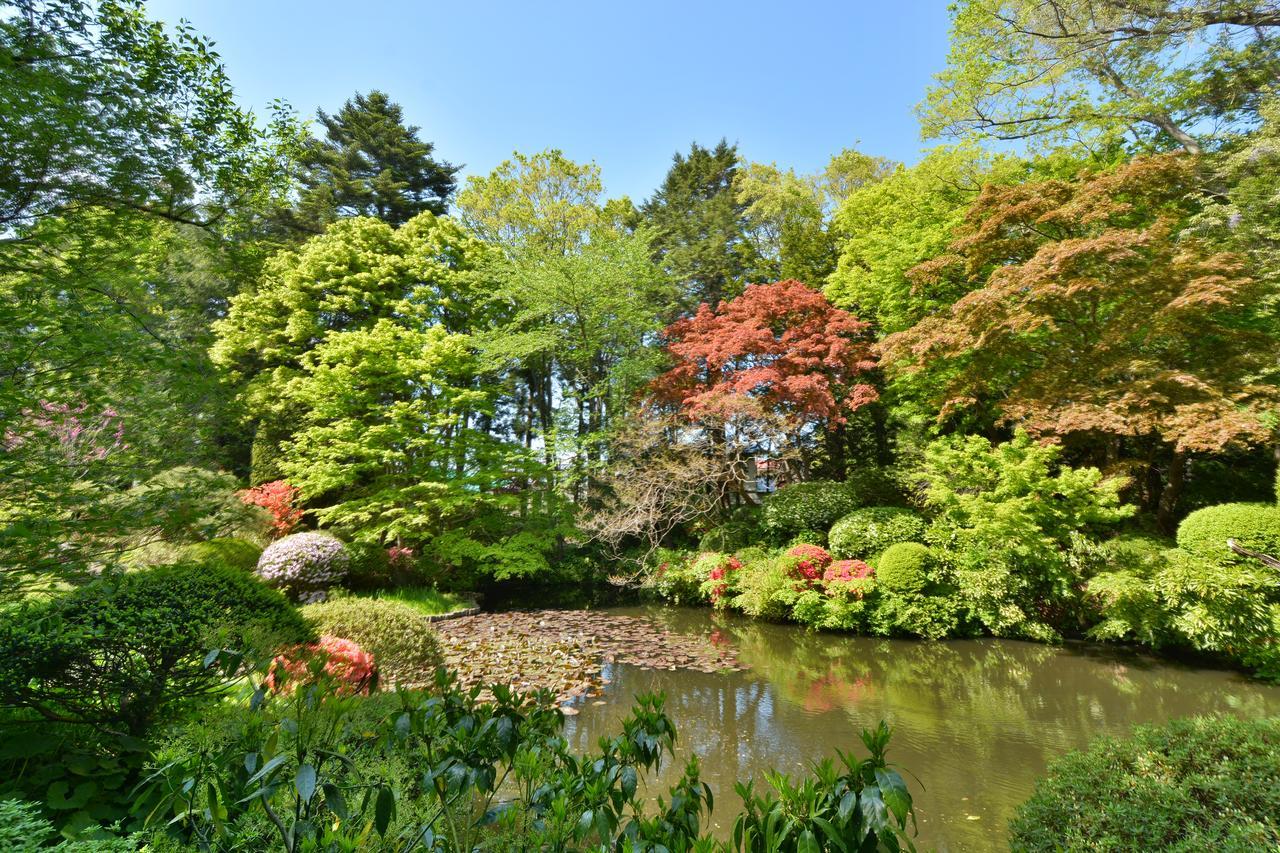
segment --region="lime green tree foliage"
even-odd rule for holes
[[[687,156],[676,152],[671,167],[659,188],[640,208],[643,222],[653,229],[655,254],[662,269],[681,286],[679,311],[692,313],[705,301],[713,310],[722,300],[736,297],[748,283],[763,280],[759,254],[748,233],[752,229],[746,212],[748,205],[737,197],[734,186],[739,167],[736,147],[722,140],[712,149],[693,143]]]
[[[926,287],[953,287],[970,291],[948,308],[881,342],[887,370],[940,409],[939,419],[997,420],[1023,426],[1036,436],[1062,439],[1100,464],[1124,463],[1142,470],[1143,502],[1172,531],[1189,456],[1265,442],[1275,394],[1274,368],[1277,339],[1259,300],[1265,291],[1241,256],[1181,232],[1199,208],[1200,161],[1187,155],[1168,154],[1138,159],[1112,170],[1071,181],[1047,180],[1006,187],[988,186],[974,203],[950,251],[914,269],[910,276]]]
[[[1132,514],[1132,507],[1121,504],[1119,493],[1124,480],[1105,477],[1095,468],[1072,468],[1060,463],[1061,447],[1037,443],[1021,430],[1011,441],[995,445],[979,436],[941,438],[928,446],[915,477],[925,504],[935,516],[927,537],[950,572],[973,616],[992,634],[1047,639],[1056,636],[1077,607],[1082,581],[1069,559],[1073,535],[1110,526]]]
[[[1280,15],[1270,0],[1173,0],[1135,3],[1124,0],[964,0],[953,7],[950,50],[947,69],[940,74],[921,108],[924,136],[978,134],[1004,140],[1043,138],[1047,141],[1085,141],[1106,146],[1127,140],[1141,149],[1179,147],[1196,154],[1229,133],[1247,126],[1255,117],[1260,92],[1274,82],[1279,64]]]
[[[332,116],[321,110],[316,114],[324,132],[324,139],[308,138],[300,157],[303,168],[302,190],[295,219],[303,227],[318,231],[338,217],[369,215],[397,227],[425,210],[441,216],[455,188],[456,167],[433,158],[434,144],[418,139],[418,127],[405,125],[401,106],[391,101],[385,93],[374,89],[366,95],[358,93]]]
[[[859,185],[843,200],[834,216],[833,229],[838,235],[839,251],[838,266],[826,281],[825,293],[834,304],[874,324],[883,332],[900,331],[913,325],[927,314],[949,304],[963,292],[912,283],[906,275],[909,269],[945,251],[967,210],[985,183],[1003,181],[1013,169],[1012,162],[995,158],[970,144],[932,150],[914,167],[899,166],[881,180]]]
[[[343,219],[295,250],[284,251],[268,260],[259,283],[232,299],[227,316],[213,325],[217,338],[211,358],[229,380],[239,387],[247,421],[258,430],[264,457],[271,461],[281,441],[290,436],[296,415],[277,392],[301,370],[303,357],[331,334],[372,328],[381,319],[392,319],[413,329],[439,325],[448,332],[463,332],[483,322],[485,278],[483,270],[493,252],[452,220],[424,213],[397,229],[369,217]],[[254,471],[254,481],[275,479],[280,475],[278,461]]]
[[[793,169],[783,170],[775,164],[748,163],[740,166],[732,181],[737,202],[746,205],[745,215],[749,224],[748,236],[760,258],[760,271],[767,280],[795,279],[819,288],[835,267],[838,251],[837,235],[831,228],[831,216],[841,202],[857,190],[880,181],[892,171],[893,164],[883,158],[869,156],[852,149],[845,149],[833,157],[824,171],[814,175],[797,175]]]

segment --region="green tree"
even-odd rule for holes
[[[875,324],[881,332],[895,332],[909,327],[930,312],[953,301],[959,294],[921,287],[907,279],[907,270],[944,251],[984,183],[1007,179],[1005,173],[1012,171],[1006,161],[990,156],[974,146],[934,149],[912,168],[900,165],[880,181],[869,181],[849,192],[835,213],[833,226],[839,241],[838,266],[828,279],[824,292],[833,303]]]
[[[677,307],[682,312],[694,312],[703,301],[715,308],[721,300],[735,297],[757,275],[760,259],[754,243],[748,238],[747,206],[735,196],[734,182],[738,169],[737,149],[722,139],[713,149],[693,143],[687,156],[677,153],[662,184],[650,199],[641,206],[642,219],[653,230],[655,255],[660,265],[672,279],[680,283],[682,293]]]
[[[242,212],[279,195],[297,132],[291,116],[281,107],[266,128],[237,106],[220,60],[208,41],[183,25],[172,34],[160,23],[146,19],[141,0],[18,0],[0,3],[0,145],[5,161],[0,183],[0,264],[17,253],[41,254],[21,230],[37,219],[92,205],[140,211],[178,221],[206,224],[222,220],[234,208]]]
[[[772,164],[742,164],[734,177],[734,190],[737,201],[746,206],[745,215],[749,225],[748,236],[761,260],[760,269],[768,280],[795,279],[819,288],[835,268],[838,250],[837,236],[831,228],[831,215],[839,204],[852,192],[881,180],[890,173],[893,164],[882,158],[872,157],[848,148],[833,157],[825,170],[817,175],[798,176],[792,169],[783,170]]]
[[[1085,141],[1106,147],[1127,138],[1141,150],[1180,147],[1193,154],[1255,120],[1260,93],[1273,84],[1280,69],[1280,12],[1271,0],[1166,0],[1154,3],[1125,0],[964,0],[953,7],[949,61],[921,108],[924,137],[977,134],[1004,140],[1043,138],[1047,141]]]
[[[398,318],[459,333],[484,324],[485,296],[491,286],[486,271],[494,250],[466,232],[456,221],[426,212],[397,228],[375,219],[359,217],[341,220],[297,249],[283,251],[269,260],[257,285],[233,298],[226,317],[213,324],[217,338],[211,356],[228,380],[242,389],[241,397],[249,423],[263,432],[258,455],[268,463],[272,449],[288,436],[294,415],[278,392],[299,370],[304,356],[331,334],[370,328],[381,319]],[[263,464],[253,479],[272,479],[279,474]]]
[[[324,131],[324,139],[309,139],[302,152],[302,192],[296,217],[307,229],[318,230],[339,217],[362,216],[375,217],[393,226],[399,226],[425,210],[442,216],[455,187],[456,167],[433,158],[434,144],[418,139],[419,127],[404,124],[402,108],[381,91],[375,90],[366,95],[358,93],[335,114],[316,113]]]

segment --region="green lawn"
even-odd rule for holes
[[[384,591],[375,594],[379,598],[399,601],[411,606],[424,615],[437,615],[471,607],[475,603],[469,598],[452,593],[443,592],[431,587],[418,587]]]

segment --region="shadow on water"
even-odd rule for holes
[[[1200,714],[1280,715],[1280,687],[1251,682],[1237,673],[1168,662],[1133,650],[1082,643],[1056,647],[1014,641],[972,640],[932,643],[831,635],[697,610],[626,607],[611,612],[648,616],[669,631],[702,636],[708,643],[733,645],[750,672],[713,674],[608,666],[606,695],[582,702],[579,715],[569,719],[567,734],[577,747],[587,750],[601,734],[613,732],[636,694],[660,690],[667,694],[667,709],[679,730],[678,766],[693,752],[701,758],[704,777],[717,794],[716,831],[725,835],[738,805],[732,784],[772,766],[795,774],[839,747],[863,754],[857,733],[884,718],[895,728],[889,759],[906,770],[918,806],[920,848],[959,851],[1004,849],[1008,820],[1050,760],[1103,734],[1123,735],[1135,724]],[[670,765],[659,780],[663,787],[675,780],[680,767]]]

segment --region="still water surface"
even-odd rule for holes
[[[701,636],[714,643],[731,644],[751,671],[719,674],[641,669],[627,665],[608,665],[605,695],[578,703],[579,715],[568,718],[566,733],[576,748],[589,750],[600,735],[616,733],[636,694],[664,690],[667,710],[679,730],[676,762],[665,767],[658,781],[663,789],[676,780],[689,753],[696,753],[717,800],[711,824],[724,837],[739,806],[732,784],[772,766],[798,775],[814,760],[833,755],[836,747],[865,755],[857,733],[885,718],[894,728],[888,759],[906,770],[919,821],[918,848],[946,851],[1004,850],[1007,822],[1051,759],[1102,734],[1125,734],[1133,725],[1198,714],[1280,715],[1280,687],[1256,683],[1232,672],[1188,667],[1108,647],[1079,646],[1053,647],[1015,641],[979,640],[938,643],[872,639],[809,632],[802,628],[757,622],[702,610],[631,607],[608,612],[649,617],[671,632]]]

